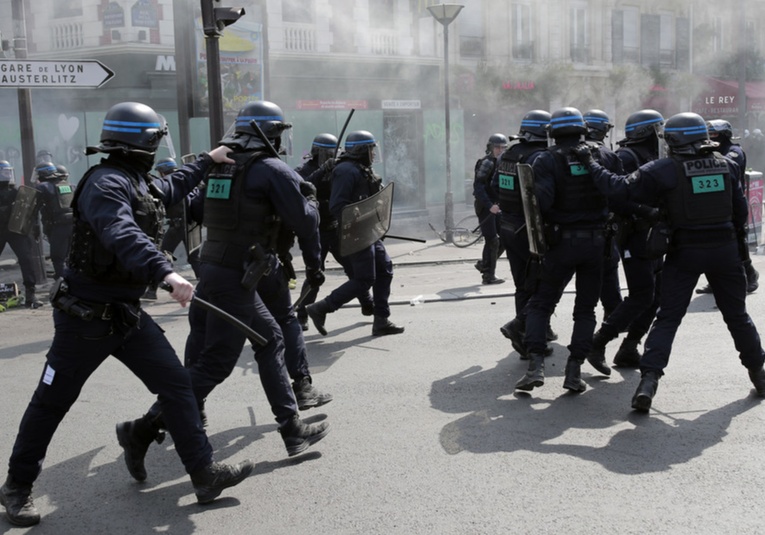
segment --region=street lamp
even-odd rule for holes
[[[431,15],[443,26],[444,44],[444,82],[445,104],[446,182],[445,205],[445,236],[447,242],[453,242],[454,212],[451,173],[450,126],[450,105],[449,82],[449,62],[448,29],[449,24],[454,21],[464,6],[456,4],[439,4],[426,7]]]

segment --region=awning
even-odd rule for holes
[[[702,76],[698,78],[704,83],[705,88],[694,102],[692,106],[692,111],[699,114],[706,119],[711,119],[725,117],[736,117],[739,113],[739,84],[737,80],[726,80]],[[751,81],[745,83],[746,89],[746,112],[765,112],[765,81]]]

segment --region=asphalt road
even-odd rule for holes
[[[129,477],[114,432],[114,423],[139,417],[152,403],[151,393],[115,359],[109,359],[91,378],[54,438],[34,493],[43,523],[26,531],[0,520],[0,532],[68,534],[94,533],[433,534],[564,533],[762,533],[763,526],[765,407],[755,396],[711,295],[695,296],[676,340],[673,356],[648,416],[630,411],[630,398],[639,379],[636,371],[615,371],[608,379],[583,366],[588,391],[578,396],[561,389],[574,295],[566,291],[551,323],[560,336],[547,363],[547,382],[529,395],[512,391],[525,366],[498,330],[512,310],[512,284],[484,287],[472,265],[481,249],[460,250],[435,242],[424,244],[389,243],[397,267],[394,280],[392,320],[407,327],[404,335],[371,338],[371,321],[352,306],[329,316],[325,338],[311,328],[306,337],[315,384],[336,397],[329,405],[303,413],[308,421],[327,417],[333,427],[328,437],[299,457],[287,458],[254,368],[250,348],[244,350],[235,373],[208,398],[209,435],[218,459],[233,462],[252,457],[258,465],[253,476],[209,506],[199,506],[170,440],[152,447],[147,458],[148,480],[140,485]],[[38,379],[52,334],[50,309],[15,309],[0,315],[3,341],[0,345],[0,458],[8,459],[21,416]],[[184,311],[164,297],[146,306],[180,352],[188,329]],[[747,298],[751,316],[765,329],[765,301],[760,291]],[[343,281],[339,271],[329,270],[326,290]],[[754,256],[756,268],[765,271],[765,257]],[[611,343],[607,355],[612,357],[619,343]],[[508,276],[507,266],[502,264],[497,274]]]

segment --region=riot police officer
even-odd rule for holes
[[[627,331],[627,335],[614,357],[614,365],[621,367],[637,368],[641,354],[637,349],[641,339],[648,331],[657,310],[661,281],[660,274],[663,263],[662,258],[651,258],[646,248],[648,233],[658,217],[658,211],[654,206],[616,199],[610,202],[619,228],[618,247],[629,293],[620,305],[607,316],[593,338],[593,348],[587,359],[597,370],[609,376],[611,372],[605,358],[605,351],[608,343],[618,337],[619,333]],[[642,165],[658,158],[660,141],[659,136],[665,118],[657,111],[646,109],[630,114],[625,123],[625,139],[620,141],[616,153],[620,160],[625,173],[635,172]]]
[[[298,454],[327,435],[330,423],[306,424],[298,417],[298,406],[285,362],[285,334],[274,316],[287,315],[291,306],[284,269],[277,255],[276,245],[280,226],[285,226],[296,233],[306,266],[306,276],[318,287],[324,280],[320,269],[317,212],[300,191],[301,178],[278,157],[282,132],[292,126],[285,121],[281,108],[268,100],[248,103],[239,110],[234,127],[219,143],[231,149],[232,163],[216,166],[207,174],[205,193],[192,202],[202,202],[207,236],[200,253],[200,274],[196,292],[197,296],[228,313],[258,333],[265,341],[262,345],[251,339],[261,382],[289,456]],[[190,332],[186,342],[185,357],[199,409],[203,408],[204,400],[235,369],[247,336],[230,323],[192,303],[189,313]],[[144,453],[167,419],[162,413],[160,404],[155,403],[143,417],[121,425],[146,427],[153,430],[153,435],[144,436]],[[268,288],[271,307],[279,310],[272,314],[259,293],[259,283]],[[266,138],[258,137],[253,121],[257,124]],[[274,275],[268,280],[260,280],[269,271]],[[290,319],[293,326],[298,326],[293,313]]]
[[[544,110],[530,110],[522,119],[518,135],[518,143],[513,144],[499,156],[495,172],[491,184],[497,198],[500,211],[500,239],[506,252],[515,286],[514,302],[515,314],[512,320],[500,327],[500,331],[506,338],[510,339],[515,350],[519,352],[522,358],[526,358],[526,350],[523,343],[526,319],[524,309],[531,294],[531,285],[527,280],[527,271],[530,260],[528,235],[525,228],[525,216],[521,197],[517,166],[522,163],[530,165],[547,149],[547,130],[550,120],[550,113]],[[547,340],[553,340],[558,337],[549,329]]]
[[[672,345],[700,275],[705,274],[711,286],[716,302],[739,353],[740,362],[746,367],[758,395],[765,396],[765,356],[757,329],[745,309],[746,282],[738,236],[745,229],[748,207],[740,185],[739,167],[730,160],[713,152],[717,145],[709,140],[706,122],[698,114],[686,112],[675,115],[666,121],[663,135],[669,150],[669,156],[650,162],[628,176],[619,176],[602,168],[584,147],[577,147],[576,155],[589,169],[599,189],[614,197],[640,202],[659,203],[666,212],[671,237],[662,274],[663,281],[659,309],[646,341],[644,354],[640,360],[641,380],[632,399],[632,408],[639,411],[649,411],[664,369],[668,363]]]
[[[745,152],[739,144],[734,142],[733,130],[731,124],[725,120],[717,119],[709,121],[707,124],[711,141],[718,143],[718,152],[729,158],[739,165],[742,172],[741,178],[743,191],[747,197],[749,192],[748,187],[748,182],[745,172],[747,168],[747,160]],[[744,265],[747,277],[747,293],[753,293],[759,286],[758,280],[759,274],[753,265],[750,256],[744,259]],[[703,294],[711,293],[711,288],[709,284],[696,290],[696,293]]]
[[[491,182],[497,166],[497,158],[508,146],[508,138],[504,134],[496,133],[491,135],[486,146],[486,154],[476,162],[473,187],[474,205],[484,239],[484,244],[480,264],[477,264],[482,274],[482,284],[487,285],[505,283],[504,279],[497,278],[495,273],[497,261],[504,249],[499,238],[499,209],[497,194],[491,187]]]
[[[50,256],[54,269],[54,276],[56,280],[63,276],[64,266],[72,234],[72,211],[71,202],[73,195],[73,187],[68,181],[69,174],[64,166],[56,166],[50,162],[44,162],[34,167],[39,181],[36,188],[40,194],[40,211],[44,233],[49,242]]]
[[[608,210],[606,197],[596,190],[589,173],[569,152],[583,140],[587,129],[581,111],[572,107],[564,107],[552,113],[549,126],[549,134],[556,143],[534,161],[535,191],[541,214],[545,222],[547,251],[544,255],[536,290],[526,305],[526,328],[524,340],[529,356],[528,372],[516,383],[516,389],[528,391],[544,384],[544,354],[546,329],[551,315],[566,285],[576,274],[576,294],[573,315],[574,325],[563,387],[574,392],[581,392],[587,387],[581,378],[580,367],[590,349],[595,323],[595,311],[600,291],[605,243],[604,227]],[[618,163],[612,153],[602,151],[595,145],[598,156],[611,168],[618,168]]]
[[[117,357],[152,391],[158,394],[176,449],[193,483],[198,502],[209,503],[226,488],[237,484],[250,474],[254,466],[250,460],[233,466],[212,462],[212,449],[202,428],[188,374],[159,327],[140,306],[139,298],[150,280],[164,281],[173,287],[172,297],[184,306],[191,300],[194,288],[174,271],[153,240],[161,227],[163,211],[159,199],[165,194],[170,202],[176,202],[196,185],[213,163],[227,161],[227,149],[218,147],[167,179],[152,182],[149,174],[158,145],[166,132],[165,122],[151,107],[135,102],[124,102],[111,107],[105,117],[99,145],[87,148],[88,153],[102,152],[108,155],[82,177],[72,201],[74,228],[68,264],[53,293],[55,333],[41,379],[23,417],[10,460],[7,480],[0,491],[0,499],[12,524],[26,526],[40,522],[30,494],[54,432],[78,396],[86,380],[110,354]],[[147,476],[132,463],[141,450],[132,439],[144,431],[136,428],[130,437],[117,430],[130,473],[141,481]]]
[[[37,245],[30,235],[21,235],[8,229],[14,204],[19,190],[15,187],[14,174],[14,169],[8,161],[0,159],[0,254],[8,243],[17,258],[22,277],[23,285],[25,289],[25,303],[28,308],[38,308],[44,305],[36,298],[36,286],[38,282],[34,264],[34,249]]]
[[[375,242],[359,251],[345,257],[350,269],[351,278],[334,290],[325,298],[306,307],[306,311],[317,329],[323,335],[328,334],[325,325],[327,314],[334,312],[347,303],[372,289],[374,307],[373,336],[393,335],[403,333],[405,329],[392,323],[389,319],[390,314],[389,299],[394,266],[380,238]],[[329,208],[333,216],[340,222],[343,209],[348,205],[367,198],[382,190],[382,180],[372,169],[377,143],[373,135],[369,131],[360,130],[349,133],[346,138],[344,153],[339,157],[331,178],[332,186]]]
[[[606,227],[607,248],[604,258],[604,266],[602,279],[600,300],[603,306],[604,317],[608,317],[622,301],[621,288],[619,278],[619,256],[612,223]],[[587,130],[585,140],[602,146],[604,150],[610,150],[610,147],[606,147],[605,140],[614,125],[610,121],[609,116],[603,111],[599,109],[590,109],[583,114]],[[613,214],[609,212],[609,220],[613,220]]]
[[[352,278],[348,262],[339,255],[339,245],[338,222],[329,209],[329,204],[332,184],[331,180],[338,143],[337,137],[328,133],[321,133],[314,137],[310,152],[310,157],[300,166],[295,171],[316,188],[316,198],[319,204],[319,228],[320,234],[322,270],[327,256],[331,253],[336,262],[342,266],[348,278]],[[297,310],[297,316],[303,330],[308,330],[308,317],[305,307],[310,304],[314,303],[318,295],[318,288],[313,288],[306,279],[300,294],[305,296]],[[367,291],[358,297],[361,307],[361,311],[364,316],[371,316],[375,313],[371,293]]]

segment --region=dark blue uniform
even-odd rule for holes
[[[336,262],[341,266],[349,279],[353,278],[349,263],[339,253],[339,235],[338,222],[329,208],[332,185],[332,170],[326,171],[321,169],[316,165],[315,160],[311,159],[307,161],[295,171],[316,187],[316,196],[319,203],[319,225],[321,248],[321,265],[323,271],[327,256],[331,253]],[[315,302],[320,289],[311,287],[306,279],[300,294],[308,292],[297,312],[299,321],[307,327],[308,316],[305,310],[306,306]],[[373,300],[368,290],[357,298],[365,315],[373,315]]]
[[[126,167],[114,167],[108,163],[97,168],[79,184],[76,219],[94,235],[101,252],[93,258],[87,251],[73,251],[64,274],[70,297],[94,312],[94,318],[87,319],[56,309],[53,316],[56,331],[39,384],[23,417],[10,461],[9,473],[18,483],[31,484],[39,473],[48,446],[57,427],[78,396],[87,379],[110,354],[126,365],[158,398],[177,451],[189,473],[209,465],[212,460],[212,449],[202,428],[188,373],[160,328],[140,307],[140,298],[148,283],[160,281],[172,271],[172,266],[137,222],[140,199],[148,196],[148,177],[125,171]],[[164,199],[177,203],[197,184],[212,161],[206,156],[155,184]]]
[[[28,293],[34,295],[36,284],[44,281],[37,281],[33,257],[36,244],[31,236],[17,234],[8,230],[12,209],[18,190],[15,186],[4,181],[0,181],[0,254],[8,243],[17,258],[22,277],[22,282]]]
[[[497,159],[491,151],[476,163],[473,188],[475,212],[478,218],[484,241],[481,263],[482,278],[484,283],[503,282],[501,279],[497,279],[495,275],[497,260],[503,252],[502,243],[499,239],[500,229],[500,219],[499,214],[493,214],[490,209],[499,202],[497,191],[491,187],[497,164]]]
[[[377,241],[363,250],[344,257],[351,273],[351,278],[333,291],[323,300],[330,306],[332,312],[354,299],[363,296],[372,288],[374,317],[386,318],[390,316],[389,300],[393,271],[393,264],[381,240]],[[332,186],[329,208],[336,220],[340,220],[343,208],[349,204],[362,200],[378,191],[371,191],[367,173],[359,163],[351,160],[345,160],[338,163],[333,171]]]
[[[541,212],[548,230],[548,250],[543,259],[542,272],[536,291],[528,301],[525,342],[529,354],[542,354],[546,344],[546,329],[551,315],[569,281],[576,274],[576,295],[573,314],[574,326],[569,346],[570,358],[582,363],[590,349],[595,325],[595,308],[599,299],[605,246],[604,225],[608,212],[606,199],[596,191],[584,168],[569,153],[578,143],[578,137],[565,137],[535,160],[533,167],[535,175],[535,190]],[[618,169],[620,164],[611,151],[598,151],[607,168]]]
[[[72,210],[70,205],[74,187],[65,180],[66,179],[45,181],[37,184],[36,188],[40,194],[40,211],[44,232],[48,239],[50,251],[50,256],[54,269],[55,278],[58,279],[63,275],[66,256],[68,252],[72,233]]]
[[[283,424],[297,414],[298,409],[285,362],[285,336],[302,335],[295,316],[290,312],[291,304],[283,267],[271,250],[266,258],[273,272],[256,287],[246,288],[241,284],[245,271],[244,257],[234,258],[238,250],[236,245],[211,239],[212,228],[208,228],[208,240],[202,246],[199,283],[196,288],[197,295],[224,310],[255,330],[267,340],[266,346],[253,345],[261,382],[277,422]],[[275,157],[259,157],[245,171],[241,193],[253,205],[269,206],[270,219],[278,220],[296,234],[306,266],[315,269],[320,267],[320,246],[318,238],[318,215],[315,207],[307,202],[300,190],[301,178],[286,164]],[[186,346],[186,362],[190,370],[195,395],[201,403],[214,388],[228,377],[235,367],[246,339],[244,334],[227,322],[191,303],[189,319],[191,329]],[[292,345],[289,364],[299,374],[306,370],[304,343]],[[243,230],[249,222],[255,226],[268,223],[241,219],[237,223]],[[207,184],[207,195],[210,199],[211,184]],[[205,220],[208,225],[210,215],[206,209]],[[263,296],[259,295],[259,288],[263,288]],[[243,210],[241,217],[247,217]]]
[[[611,197],[648,203],[662,202],[667,211],[673,240],[664,262],[659,310],[645,342],[645,350],[640,362],[640,370],[662,374],[668,362],[673,342],[700,275],[705,274],[714,294],[717,305],[732,336],[742,364],[750,370],[761,369],[765,357],[757,330],[745,309],[746,281],[736,234],[745,226],[747,215],[747,202],[741,190],[738,166],[729,160],[708,155],[675,156],[650,162],[629,176],[616,176],[595,163],[591,169],[598,188]],[[704,204],[705,197],[716,201]]]

